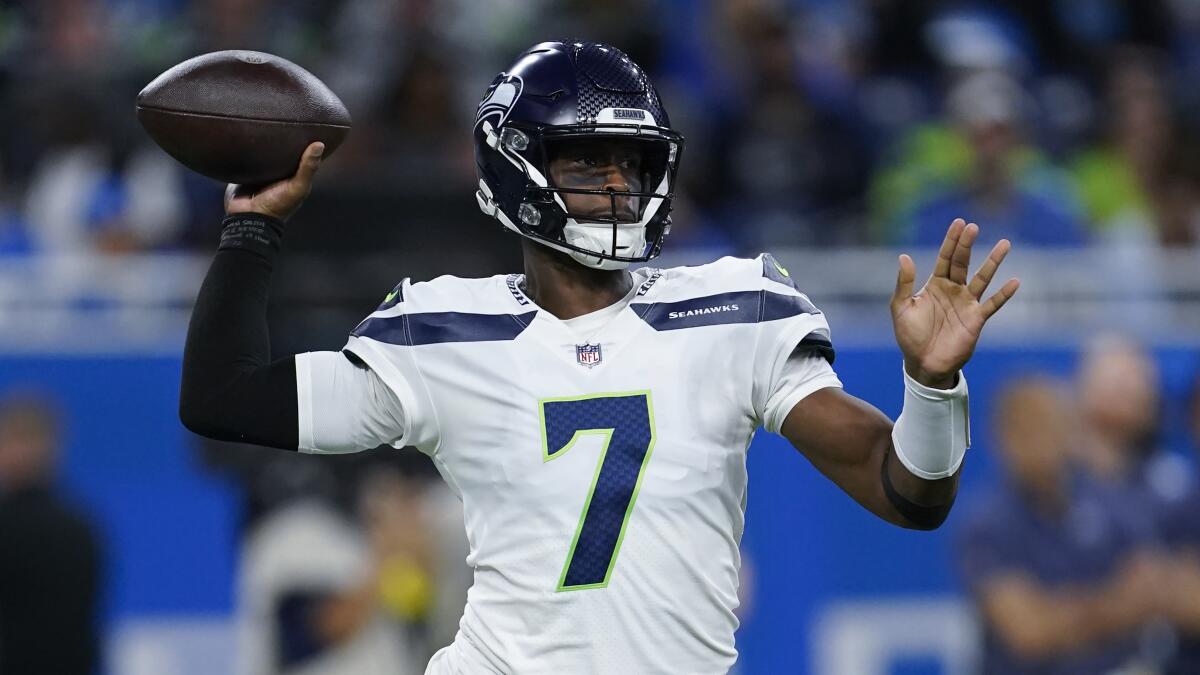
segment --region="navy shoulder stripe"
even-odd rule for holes
[[[392,344],[408,346],[464,342],[501,341],[513,340],[525,330],[536,314],[536,310],[523,314],[486,314],[455,312],[436,312],[405,314],[393,317],[370,317],[353,330],[352,336],[365,337]]]
[[[768,321],[787,318],[801,314],[817,314],[822,313],[806,297],[780,294],[767,291],[762,291],[762,309],[760,321]]]
[[[804,297],[779,294],[762,290],[724,293],[674,302],[646,303],[631,303],[631,307],[645,322],[657,331],[682,329],[702,326],[743,323],[753,323],[782,319],[803,314],[819,314],[819,310]]]

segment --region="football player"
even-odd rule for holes
[[[971,279],[967,267],[978,228],[959,219],[950,225],[930,279],[914,295],[914,262],[902,255],[891,310],[903,362],[896,375],[905,392],[903,412],[895,424],[872,406],[843,392],[832,367],[834,352],[826,319],[770,254],[673,269],[630,268],[657,256],[669,231],[671,208],[684,144],[643,70],[615,47],[567,40],[534,45],[491,83],[480,106],[474,128],[480,209],[523,238],[524,273],[480,279],[441,277],[428,282],[401,281],[351,334],[343,350],[269,359],[266,289],[287,220],[308,193],[323,147],[309,146],[294,177],[253,192],[230,186],[221,244],[195,306],[184,358],[180,417],[189,428],[208,436],[318,453],[347,453],[378,446],[413,447],[428,455],[463,502],[474,581],[455,642],[432,657],[429,673],[719,673],[734,664],[739,551],[746,494],[746,449],[758,426],[783,435],[823,473],[867,509],[902,528],[936,529],[951,508],[968,439],[967,384],[962,372],[985,323],[1018,289],[1014,278],[985,300],[984,292],[1010,247],[1002,240]]]

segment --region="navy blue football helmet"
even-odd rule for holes
[[[480,104],[474,129],[475,154],[479,179],[478,202],[483,213],[494,217],[506,228],[567,254],[586,266],[614,270],[656,257],[669,230],[674,186],[685,139],[673,128],[654,88],[644,71],[620,50],[604,44],[579,41],[555,41],[538,44],[521,54],[512,66],[493,80]],[[635,146],[641,154],[637,166],[641,176],[624,190],[592,186],[553,185],[548,163],[557,144],[588,141]],[[570,213],[564,195],[572,193],[607,195],[612,208],[607,215]]]

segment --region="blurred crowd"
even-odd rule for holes
[[[978,609],[984,631],[981,673],[1057,675],[1100,673],[1132,675],[1181,675],[1200,672],[1200,484],[1196,481],[1195,460],[1163,448],[1163,432],[1168,402],[1162,401],[1160,375],[1153,359],[1135,342],[1106,336],[1084,350],[1076,379],[1068,383],[1037,374],[1011,379],[991,412],[1004,481],[984,498],[973,495],[974,506],[960,522],[959,561],[966,587]],[[1200,381],[1196,380],[1184,413],[1193,451],[1200,451]]]
[[[983,224],[985,238],[1064,246],[1118,243],[1188,245],[1200,238],[1200,176],[1195,129],[1199,102],[1192,83],[1200,73],[1200,6],[1190,0],[615,0],[47,0],[1,0],[0,10],[0,165],[0,253],[96,250],[110,252],[209,247],[220,215],[220,187],[182,169],[151,145],[134,120],[133,101],[138,90],[164,69],[196,54],[227,48],[255,48],[291,58],[324,79],[352,110],[355,131],[325,168],[319,198],[347,209],[379,226],[436,226],[448,242],[456,226],[485,227],[471,212],[474,172],[468,130],[484,86],[523,48],[545,38],[572,36],[615,43],[650,70],[688,144],[674,244],[743,252],[774,246],[930,244],[938,239],[952,216],[964,215]],[[440,199],[459,208],[423,213],[419,207]],[[366,250],[379,240],[347,244]]]

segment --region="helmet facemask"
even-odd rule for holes
[[[573,249],[568,253],[581,264],[600,269],[620,269],[633,262],[649,259],[654,242],[659,241],[667,225],[654,218],[670,198],[670,179],[672,147],[671,141],[594,133],[554,134],[543,138],[544,172],[549,184],[545,191],[563,213],[562,240]]]
[[[509,123],[499,132],[487,127],[484,131],[495,138],[490,145],[523,172],[525,188],[515,215],[506,226],[554,249],[567,253],[580,264],[597,269],[619,269],[657,257],[669,228],[674,178],[682,150],[682,137],[668,129],[629,124],[574,125],[551,128]],[[588,163],[616,164],[634,162],[620,171],[624,184],[584,169]],[[565,165],[566,171],[554,170]]]

